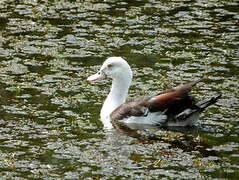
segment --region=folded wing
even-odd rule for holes
[[[124,103],[124,104],[120,105],[117,109],[112,112],[110,116],[112,121],[116,121],[119,120],[133,116],[146,116],[150,112],[165,112],[165,113],[168,117],[172,117],[180,113],[186,109],[188,108],[192,109],[196,109],[199,107],[195,105],[195,101],[193,97],[189,96],[188,94],[191,90],[199,81],[195,81],[197,82],[190,83],[185,85],[172,88],[160,93],[155,96],[144,98],[138,99],[134,101]]]

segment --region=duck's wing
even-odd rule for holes
[[[111,120],[114,121],[120,120],[126,118],[128,118],[132,116],[147,116],[149,112],[165,112],[167,116],[174,116],[179,113],[188,108],[196,108],[195,102],[194,98],[190,97],[188,94],[191,90],[199,81],[195,81],[197,82],[190,83],[185,85],[172,88],[160,93],[155,96],[148,97],[135,100],[136,101],[127,102],[121,105],[112,112],[110,116]]]

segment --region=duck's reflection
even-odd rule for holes
[[[210,147],[200,136],[201,129],[195,126],[191,127],[163,127],[150,125],[126,124],[115,122],[114,121],[113,126],[118,132],[137,139],[139,142],[146,143],[153,143],[156,141],[170,144],[172,148],[180,148],[183,150],[188,152],[193,151],[199,151],[200,153],[203,157],[212,156],[217,156],[216,152],[214,150],[210,150]]]

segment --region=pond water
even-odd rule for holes
[[[91,0],[87,1],[75,0],[25,0],[19,1],[9,0],[0,2],[0,166],[0,179],[190,179],[239,179],[239,107],[239,50],[239,4],[237,0],[173,0],[169,1],[143,0]],[[168,87],[185,83],[207,76],[208,79],[199,84],[192,92],[199,100],[207,99],[220,93],[223,95],[219,102],[205,111],[194,128],[164,129],[148,127],[142,130],[132,130],[126,127],[119,127],[111,131],[106,131],[98,117],[102,103],[109,91],[110,82],[106,80],[90,85],[85,79],[90,75],[95,73],[105,59],[110,56],[120,56],[125,58],[134,70],[134,81],[129,93],[130,98],[155,94]]]

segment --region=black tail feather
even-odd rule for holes
[[[222,95],[221,94],[215,97],[213,97],[209,100],[197,103],[195,106],[195,108],[189,109],[187,109],[182,112],[176,116],[176,119],[179,120],[184,120],[190,117],[191,116],[193,116],[193,114],[200,113],[206,109],[208,107],[213,104],[215,104]]]
[[[220,99],[222,95],[221,94],[215,97],[213,97],[209,100],[197,103],[196,105],[200,108],[200,111],[202,111],[211,105],[216,103],[218,100],[219,99]]]

